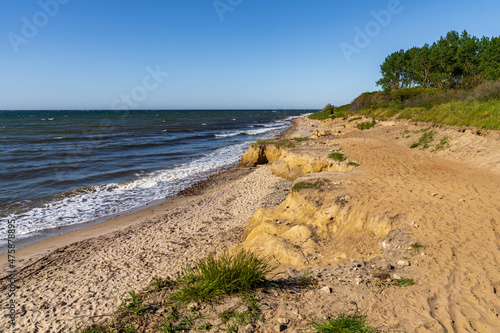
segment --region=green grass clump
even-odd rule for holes
[[[436,134],[436,131],[432,130],[434,131],[424,132],[423,134],[419,139],[410,146],[411,149],[421,146],[422,148],[423,149],[428,149],[431,143],[434,139],[434,135]]]
[[[421,244],[417,243],[413,243],[411,244],[410,245],[410,246],[413,250],[417,251],[423,248],[425,248],[425,246]]]
[[[432,151],[433,152],[440,151],[438,150],[443,150],[449,147],[449,138],[448,136],[444,136],[436,145]]]
[[[191,301],[200,301],[209,302],[223,295],[228,295],[249,292],[263,283],[267,282],[266,275],[270,273],[272,269],[267,261],[246,250],[241,250],[234,254],[225,253],[219,257],[211,256],[205,259],[200,260],[195,268],[190,268],[183,271],[178,278],[180,286],[179,290],[172,295],[172,300],[182,303],[187,303]]]
[[[287,139],[277,140],[268,139],[264,140],[259,140],[254,143],[257,145],[263,145],[274,144],[276,148],[284,147],[289,148],[293,148],[295,147],[294,143]]]
[[[361,130],[364,130],[369,129],[376,125],[376,122],[374,118],[373,118],[371,122],[368,121],[359,123],[355,127]]]
[[[321,184],[320,183],[320,182],[311,183],[303,181],[301,182],[295,183],[292,188],[292,190],[310,189],[313,188],[319,188]]]
[[[306,137],[296,137],[291,139],[297,142],[302,142],[307,141],[310,139]]]
[[[136,315],[141,315],[145,313],[146,308],[143,303],[142,296],[141,294],[137,293],[134,291],[130,292],[129,291],[130,298],[127,298],[123,300],[121,306],[119,307],[119,311],[126,310],[131,314]]]
[[[348,106],[346,107],[347,106],[336,107],[330,104],[327,104],[320,112],[314,113],[308,116],[310,120],[311,119],[320,120],[330,119],[341,118],[346,119],[348,116]]]
[[[394,279],[393,282],[394,285],[397,286],[401,287],[415,285],[416,283],[413,279],[409,278],[411,279]]]
[[[350,161],[346,164],[353,166],[359,166],[361,165],[353,161]]]
[[[350,122],[363,119],[363,117],[359,116],[361,117],[357,117],[349,119],[349,123]]]
[[[347,159],[344,155],[343,153],[336,151],[332,151],[334,152],[330,153],[328,157],[340,162],[345,161]]]
[[[362,94],[352,102],[350,107],[352,111],[368,116],[388,119],[396,115],[400,119],[408,119],[412,121],[419,121],[456,126],[472,126],[480,128],[500,130],[500,81],[486,81],[473,89],[460,89],[442,90],[435,88],[424,88],[420,87],[401,89],[390,92],[375,92]]]
[[[366,324],[366,316],[356,312],[357,313],[341,313],[329,318],[325,319],[319,319],[311,322],[310,324],[312,332],[323,333],[374,333],[379,332],[379,330]]]

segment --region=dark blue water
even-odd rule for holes
[[[127,210],[176,193],[209,172],[220,170],[238,161],[250,142],[277,134],[288,125],[286,120],[310,112],[306,110],[191,110],[174,111],[141,110],[137,111],[0,111],[0,220],[0,239],[6,239],[6,219],[16,220],[18,236],[29,235],[45,229],[84,222],[96,218]]]

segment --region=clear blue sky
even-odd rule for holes
[[[0,7],[0,109],[100,109],[136,107],[140,109],[229,108],[320,108],[329,103],[340,105],[351,102],[360,93],[379,89],[374,83],[379,77],[379,67],[386,55],[394,51],[433,42],[451,30],[466,31],[479,37],[500,35],[500,3],[496,0],[476,1],[394,0],[372,1],[350,0],[339,1],[327,0],[151,0],[147,1],[127,0],[2,0]],[[370,11],[379,11],[392,9],[391,18],[382,15],[378,24]],[[356,40],[356,27],[365,32],[368,26],[370,37]],[[346,57],[340,45],[356,47],[356,52]]]

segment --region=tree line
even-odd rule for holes
[[[418,86],[425,87],[434,87],[442,89],[453,88],[473,88],[485,80],[496,80],[500,78],[500,37],[484,37],[480,39],[469,34],[465,30],[460,34],[456,31],[451,31],[444,37],[430,45],[426,44],[422,47],[414,47],[407,50],[402,49],[387,56],[380,67],[382,76],[377,82],[384,90],[393,90]]]

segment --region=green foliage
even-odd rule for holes
[[[207,322],[206,322],[198,328],[200,329],[198,330],[205,330],[207,331],[211,330],[211,329],[213,325]]]
[[[207,258],[199,261],[195,268],[189,268],[183,271],[178,278],[180,286],[179,290],[172,295],[172,300],[182,303],[187,303],[191,301],[202,301],[209,302],[223,295],[248,292],[267,281],[266,275],[270,273],[272,269],[266,260],[258,257],[251,252],[245,250],[241,250],[234,254],[225,253],[218,257],[210,256]]]
[[[345,161],[346,159],[346,158],[343,153],[342,153],[338,151],[334,151],[330,153],[328,157],[340,162]]]
[[[160,291],[171,287],[175,285],[175,281],[174,281],[170,278],[169,277],[165,278],[158,277],[154,277],[152,282],[151,284],[152,288],[151,288],[147,291]]]
[[[416,283],[413,279],[409,278],[411,279],[394,279],[393,282],[394,285],[397,286],[401,287],[415,285]]]
[[[428,149],[431,143],[434,139],[434,135],[436,134],[436,131],[430,131],[428,132],[424,132],[417,142],[413,143],[410,147],[411,149],[421,146],[423,150]]]
[[[359,166],[361,165],[353,161],[350,161],[346,164],[353,166]]]
[[[119,307],[119,311],[126,310],[131,314],[136,315],[143,315],[146,309],[143,303],[142,296],[142,295],[137,293],[134,291],[131,292],[129,292],[130,298],[127,298],[123,300],[121,306]]]
[[[366,324],[366,316],[356,312],[354,313],[341,313],[334,316],[326,319],[321,319],[315,320],[310,323],[311,329],[312,331],[320,333],[374,333],[379,332],[379,330]]]
[[[350,119],[349,118],[349,122],[353,122],[354,121],[363,119],[363,117],[355,117]]]
[[[297,142],[302,142],[307,141],[310,139],[306,137],[296,137],[291,139]]]
[[[376,125],[376,122],[374,118],[373,118],[371,122],[362,122],[357,124],[356,127],[357,128],[361,130],[364,130],[369,129]]]
[[[480,83],[483,78],[494,80],[500,78],[500,46],[499,37],[490,39],[486,37],[479,39],[469,34],[464,30],[461,35],[456,31],[451,31],[431,45],[426,44],[421,47],[416,47],[406,50],[400,50],[387,56],[380,67],[382,78],[376,83],[387,91],[396,90],[418,86],[442,88],[473,87]]]
[[[440,140],[436,145],[432,151],[432,152],[436,152],[437,151],[447,149],[445,148],[449,147],[449,138],[448,136],[444,136],[444,137],[440,139]]]
[[[418,250],[424,248],[425,246],[418,243],[413,243],[410,245],[412,249],[417,251]]]
[[[292,190],[298,191],[299,190],[304,189],[319,188],[321,184],[320,182],[311,183],[303,181],[301,182],[295,183],[292,188]]]
[[[336,107],[330,104],[327,104],[320,112],[314,113],[310,115],[309,114],[309,119],[322,120],[329,119],[342,118],[346,118],[347,116],[346,111],[347,113],[348,109],[344,107]]]
[[[257,145],[263,145],[274,144],[276,148],[286,147],[287,148],[293,148],[296,146],[290,140],[286,139],[276,140],[271,139],[267,139],[265,140],[259,140],[254,143]]]

